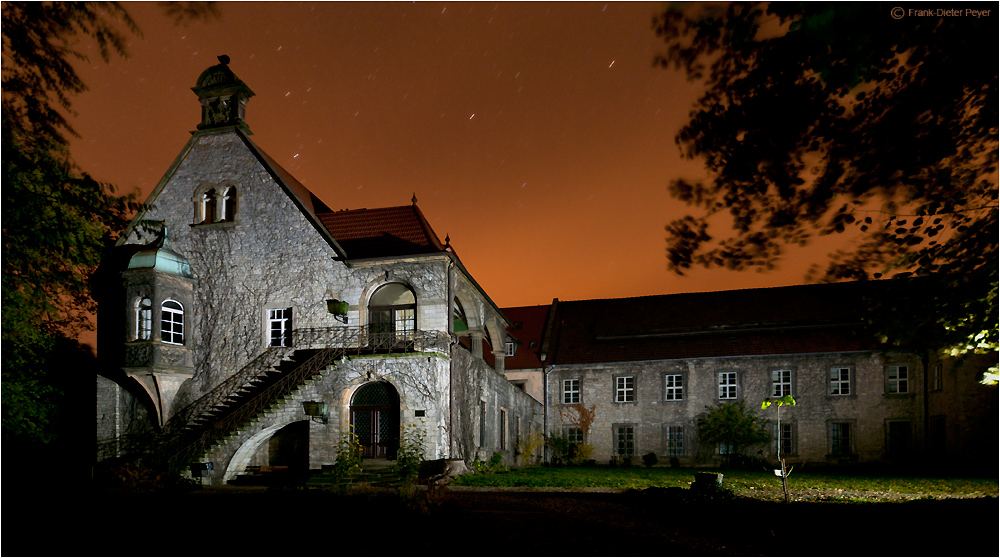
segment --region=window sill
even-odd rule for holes
[[[232,221],[224,221],[208,223],[196,223],[190,225],[192,229],[196,230],[203,229],[201,230],[220,228],[231,228],[241,224],[238,218]]]

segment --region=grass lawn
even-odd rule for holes
[[[458,486],[497,487],[600,487],[624,489],[643,489],[653,487],[688,487],[694,481],[694,473],[709,469],[571,467],[535,467],[526,469],[488,474],[469,474],[458,477],[452,484]],[[915,476],[897,476],[862,474],[801,473],[793,470],[789,478],[789,489],[793,491],[814,491],[877,492],[895,494],[918,494],[932,496],[963,495],[998,496],[998,478],[942,478]],[[774,491],[781,491],[781,480],[768,471],[755,472],[722,470],[724,486],[741,495],[773,495]]]

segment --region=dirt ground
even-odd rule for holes
[[[460,489],[456,487],[405,499],[391,492],[366,492],[344,495],[328,491],[219,489],[173,494],[89,492],[14,501],[4,498],[2,555],[89,556],[367,556],[718,556],[741,555],[784,556],[998,556],[996,536],[997,498],[965,498],[861,503],[823,500],[827,495],[799,495],[804,501],[784,503],[745,499],[695,499],[687,492],[656,490],[623,493],[604,491],[573,492]]]

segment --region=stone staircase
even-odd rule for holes
[[[171,470],[183,470],[191,462],[199,460],[204,455],[233,437],[242,434],[242,429],[259,421],[270,411],[292,399],[299,389],[324,372],[343,357],[343,349],[327,348],[323,349],[300,349],[292,351],[273,366],[248,376],[235,387],[231,385],[218,387],[198,400],[212,399],[213,405],[201,405],[201,412],[181,415],[185,420],[172,424],[157,452],[166,461]]]

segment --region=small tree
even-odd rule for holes
[[[712,408],[706,413],[699,417],[698,426],[698,435],[701,442],[713,446],[724,444],[728,451],[723,453],[723,465],[727,467],[733,466],[737,457],[744,455],[746,450],[752,446],[769,443],[771,436],[767,431],[763,420],[755,414],[747,410],[744,403],[740,402],[724,403]]]
[[[779,399],[774,401],[767,397],[762,403],[761,409],[767,409],[773,402],[777,407],[776,411],[777,431],[777,456],[781,469],[780,468],[785,503],[789,503],[789,495],[788,490],[787,477],[790,472],[786,467],[784,459],[781,455],[781,445],[780,410],[781,406],[786,405],[794,406],[796,403],[794,399],[791,395],[785,395]]]

